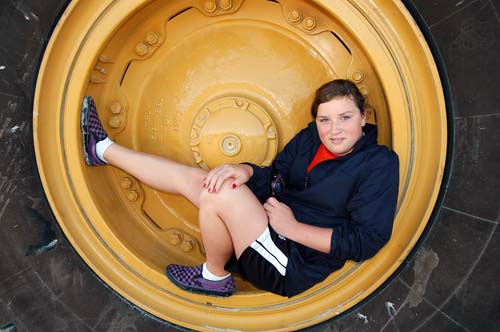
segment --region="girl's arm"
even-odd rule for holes
[[[268,215],[271,227],[279,234],[291,240],[313,249],[317,250],[324,253],[330,253],[331,241],[333,233],[333,228],[323,228],[302,223],[296,220],[290,208],[285,204],[280,202],[274,198],[269,198],[263,206]]]

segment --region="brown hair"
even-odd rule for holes
[[[357,87],[352,81],[343,79],[336,79],[323,85],[317,89],[314,100],[311,107],[311,113],[314,119],[316,118],[319,105],[323,103],[328,102],[336,98],[343,97],[348,97],[352,99],[362,114],[364,114],[365,110],[365,100],[363,96]]]

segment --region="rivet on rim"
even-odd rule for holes
[[[99,58],[99,61],[103,63],[112,63],[112,59],[107,55],[105,54],[101,54]]]
[[[289,16],[291,21],[296,24],[301,22],[302,20],[302,12],[298,9],[293,9],[290,13],[290,15]]]
[[[359,89],[361,93],[363,96],[367,96],[369,94],[369,90],[367,86],[363,85],[359,86]]]
[[[224,10],[228,10],[232,8],[233,7],[233,3],[232,0],[221,0],[220,3],[220,7]]]
[[[106,83],[106,80],[105,80],[97,75],[96,74],[92,74],[90,77],[90,82],[97,84],[102,84]]]
[[[316,28],[317,24],[317,23],[316,19],[312,17],[309,17],[305,19],[303,25],[306,30],[311,31],[315,28]]]
[[[364,77],[363,78],[363,73],[359,71],[354,72],[351,76],[351,78],[354,82],[358,83],[362,82]]]
[[[216,11],[217,7],[216,3],[213,1],[210,0],[205,2],[204,8],[208,13],[212,13]]]

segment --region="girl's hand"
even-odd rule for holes
[[[211,170],[207,175],[204,181],[203,186],[207,191],[215,193],[219,191],[224,182],[229,181],[231,182],[231,188],[235,188],[247,182],[253,174],[253,170],[251,166],[244,164],[224,164]]]
[[[295,218],[291,209],[285,204],[280,202],[272,196],[263,205],[264,208],[268,216],[271,227],[279,234],[283,236],[288,238],[288,234],[292,228],[298,224],[298,222]]]

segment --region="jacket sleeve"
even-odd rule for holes
[[[254,164],[248,163],[244,163],[253,167],[253,175],[246,184],[258,198],[261,203],[264,203],[271,195],[271,182],[275,174],[279,174],[285,179],[285,186],[288,180],[288,172],[292,163],[296,156],[303,137],[307,133],[303,130],[295,136],[292,140],[287,143],[285,147],[276,157],[273,162],[272,166],[264,167],[260,167]]]
[[[262,204],[271,196],[271,181],[273,177],[273,166],[264,167],[260,167],[254,164],[248,163],[243,163],[252,167],[253,170],[253,174],[246,184]]]
[[[387,242],[391,236],[397,200],[399,181],[399,164],[397,155],[390,151],[384,161],[376,163],[375,168],[370,169],[368,174],[363,177],[357,190],[349,201],[347,208],[350,218],[349,222],[339,226],[334,227],[332,236],[330,254],[341,259],[359,261],[367,259],[376,254]]]

